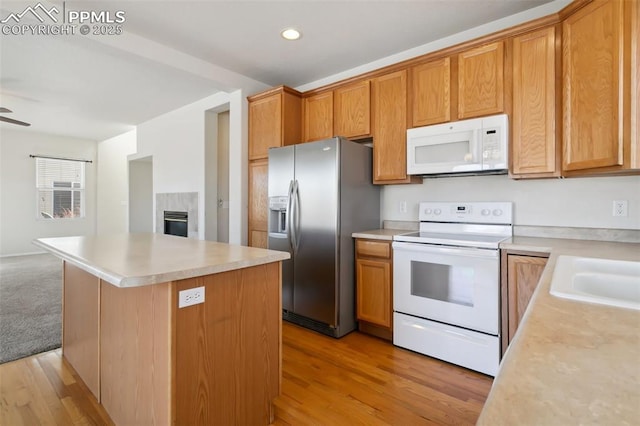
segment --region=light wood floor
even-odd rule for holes
[[[284,322],[283,327],[283,368],[282,393],[276,400],[276,425],[420,425],[475,424],[492,383],[490,377],[454,366],[395,347],[384,341],[356,332],[337,340]],[[86,387],[62,358],[60,349],[20,360],[0,365],[0,425],[14,426],[47,424],[62,425],[113,425],[106,413],[97,403]]]

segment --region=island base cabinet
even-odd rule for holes
[[[166,425],[170,424],[171,390],[171,283],[167,283],[129,288],[119,288],[103,281],[101,288],[101,402],[116,425],[141,424]]]
[[[177,309],[175,320],[175,388],[176,402],[175,425],[268,425],[274,420],[272,401],[280,392],[281,295],[280,290],[280,263],[272,263],[264,265],[176,282],[174,297],[178,298],[179,291],[203,286],[205,290],[205,303]]]
[[[89,388],[116,425],[269,425],[274,419],[272,400],[280,393],[281,364],[281,262],[274,262],[256,266],[176,281],[128,288],[114,286],[79,268],[66,263],[64,268],[63,339],[63,355]],[[179,291],[204,286],[205,296],[203,303],[179,308]]]
[[[100,364],[99,323],[100,279],[93,275],[64,261],[63,271],[64,277],[63,298],[64,302],[63,321],[63,336],[62,345],[64,358],[74,367],[96,399],[100,401]]]

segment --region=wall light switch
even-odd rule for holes
[[[184,290],[179,292],[179,308],[181,308],[203,303],[204,303],[205,299],[205,287],[202,286],[200,287]]]
[[[405,201],[401,201],[399,207],[400,213],[407,213],[407,202]]]

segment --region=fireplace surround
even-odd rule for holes
[[[155,213],[155,233],[164,234],[181,235],[190,238],[199,238],[198,225],[198,192],[185,192],[181,193],[155,193],[156,200]],[[176,213],[184,215],[185,217],[181,216],[177,218],[187,222],[172,222],[169,226],[170,232],[167,232],[165,213]],[[178,227],[179,231],[170,231]],[[184,233],[185,229],[186,227],[186,236]],[[180,232],[177,234],[172,232]]]

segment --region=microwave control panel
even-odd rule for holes
[[[500,127],[494,127],[496,128],[482,129],[482,144],[483,162],[488,162],[490,163],[503,160],[503,153],[501,141],[502,137]]]

